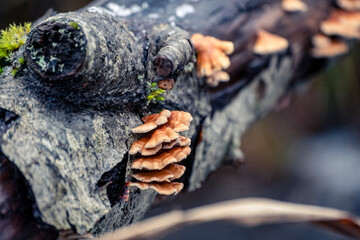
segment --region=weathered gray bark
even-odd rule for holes
[[[129,202],[118,202],[124,183],[132,177],[129,165],[132,159],[127,152],[133,141],[140,137],[131,133],[131,128],[140,125],[142,115],[156,112],[163,108],[188,111],[195,117],[187,134],[192,140],[192,154],[185,162],[187,172],[182,180],[190,191],[198,188],[208,175],[226,161],[241,158],[240,138],[253,122],[273,109],[277,102],[289,89],[289,84],[314,70],[304,63],[305,59],[318,63],[307,55],[310,37],[318,31],[320,21],[326,17],[332,1],[307,1],[310,10],[304,13],[288,14],[280,10],[279,1],[176,1],[172,2],[162,1],[106,1],[97,2],[80,13],[70,13],[58,15],[41,23],[30,33],[27,44],[19,50],[19,55],[24,53],[27,58],[27,64],[16,77],[11,76],[9,67],[0,77],[0,108],[15,113],[18,117],[10,126],[0,132],[0,149],[20,170],[31,187],[43,222],[59,229],[73,229],[79,233],[89,231],[100,234],[131,223],[141,218],[155,197],[154,190],[142,191],[131,189]],[[210,91],[202,79],[196,77],[195,56],[187,32],[199,32],[235,42],[236,49],[231,58],[232,64],[229,70],[232,77],[231,82]],[[72,39],[71,34],[85,37],[87,42],[73,47],[79,60],[60,69],[53,61],[55,56],[63,64],[72,59],[72,55],[62,54],[58,45],[45,52],[38,52],[49,31],[57,32],[54,26],[60,29],[66,28],[68,39]],[[289,40],[291,47],[287,53],[265,57],[256,56],[251,51],[255,32],[260,27],[281,35]],[[147,83],[167,78],[177,79],[174,88],[166,93],[166,102],[146,104]],[[80,30],[69,29],[71,20],[79,24]]]

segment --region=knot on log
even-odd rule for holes
[[[37,75],[34,79],[36,88],[43,88],[50,89],[52,95],[72,95],[74,99],[99,97],[114,102],[112,98],[125,98],[125,92],[133,95],[143,89],[138,86],[145,86],[143,78],[139,77],[144,74],[145,70],[142,60],[142,49],[133,33],[129,31],[121,20],[106,13],[99,13],[84,12],[80,13],[71,13],[59,14],[45,20],[32,30],[26,42],[26,57],[29,69]],[[62,90],[57,92],[53,89]],[[40,76],[40,84],[38,79]]]
[[[159,49],[155,56],[153,61],[153,65],[156,75],[158,75],[154,78],[158,81],[162,81],[162,83],[166,80],[166,87],[162,87],[164,84],[158,84],[160,88],[168,90],[172,88],[176,79],[177,75],[183,70],[186,64],[195,59],[193,46],[192,46],[188,32],[185,31],[179,28],[163,24],[159,25],[154,27],[155,35],[154,33],[155,38],[154,42],[159,42],[158,49]],[[170,80],[174,82],[170,84]]]
[[[45,21],[34,29],[30,34],[27,43],[26,53],[29,66],[42,77],[51,81],[60,81],[75,75],[78,73],[86,58],[86,49],[87,41],[84,33],[80,26],[76,23],[67,18],[63,18],[56,20]]]

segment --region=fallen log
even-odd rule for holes
[[[307,77],[325,66],[327,58],[312,55],[312,37],[320,33],[322,24],[337,6],[331,0],[317,1],[306,1],[307,11],[289,12],[282,7],[281,1],[256,0],[218,1],[143,1],[99,0],[76,12],[56,14],[34,24],[25,44],[16,52],[16,56],[24,56],[26,62],[13,77],[10,65],[0,76],[0,110],[5,113],[0,116],[0,148],[6,158],[16,165],[29,187],[29,192],[23,195],[32,197],[37,206],[28,205],[33,212],[37,212],[36,221],[56,229],[71,229],[81,234],[91,231],[96,236],[140,220],[155,198],[156,193],[152,190],[141,191],[131,187],[129,201],[122,201],[132,174],[131,163],[134,158],[128,154],[131,144],[140,137],[132,133],[131,129],[139,125],[143,116],[165,109],[187,111],[194,117],[187,135],[192,141],[192,153],[184,162],[186,169],[185,176],[181,180],[189,192],[199,188],[208,175],[226,162],[239,161],[242,157],[240,141],[246,130],[258,119],[271,111],[282,97],[291,92]],[[231,66],[226,70],[230,76],[230,81],[211,88],[206,83],[206,77],[197,77],[196,52],[190,39],[195,32],[233,42],[236,47],[230,56]],[[261,30],[280,36],[287,41],[288,47],[282,51],[260,54],[253,51]],[[150,84],[165,81],[174,85],[164,95],[165,101],[149,101]],[[6,121],[8,115],[14,116]]]

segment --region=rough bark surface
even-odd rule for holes
[[[105,0],[96,2],[76,13],[67,13],[54,16],[33,27],[26,44],[17,54],[26,56],[27,63],[14,78],[10,73],[11,67],[6,68],[0,79],[0,110],[14,115],[13,121],[5,123],[6,114],[0,115],[0,147],[5,156],[18,167],[28,183],[43,222],[58,229],[72,229],[79,233],[91,232],[101,234],[141,219],[156,195],[153,190],[142,191],[131,189],[129,202],[120,201],[125,183],[132,175],[128,164],[133,160],[127,153],[130,146],[139,137],[132,134],[131,129],[141,123],[141,117],[149,113],[155,113],[164,108],[191,112],[194,119],[186,136],[192,137],[192,153],[184,163],[188,170],[182,180],[189,191],[198,188],[208,175],[226,161],[241,158],[240,138],[253,122],[273,109],[278,101],[299,78],[311,73],[324,61],[312,59],[308,54],[311,36],[318,32],[320,22],[325,19],[332,5],[332,1],[306,1],[310,10],[303,13],[288,14],[281,10],[279,1],[256,0],[218,1],[139,1]],[[196,77],[195,55],[188,36],[195,31],[235,42],[235,51],[231,58],[232,66],[228,69],[232,81],[210,90],[203,79]],[[257,29],[264,29],[287,38],[291,47],[287,52],[264,57],[253,54],[251,50]],[[161,103],[147,103],[148,83],[170,78],[177,80],[173,89],[165,94],[166,101]],[[45,52],[37,51],[45,44],[43,39],[58,39],[57,45]],[[74,47],[78,62],[68,62],[70,53],[64,53],[63,45]],[[70,29],[71,22],[77,22],[79,29]],[[81,44],[81,36],[85,36],[86,42]],[[59,40],[56,35],[68,34]]]

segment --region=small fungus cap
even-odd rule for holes
[[[166,123],[171,114],[172,113],[168,110],[163,110],[161,113],[157,114],[149,115],[142,118],[144,124],[132,129],[132,132],[135,133],[146,133],[151,131],[158,127],[158,126]]]
[[[146,148],[145,146],[149,141],[151,139],[151,135],[149,135],[133,143],[129,151],[130,156],[131,155],[134,155],[138,153],[141,153],[142,156],[150,156],[155,154],[161,150],[162,149],[162,145],[161,144],[153,148]]]
[[[191,139],[189,138],[183,137],[185,136],[180,136],[179,138],[172,141],[173,142],[167,143],[162,145],[162,149],[171,149],[175,146],[179,146],[184,147],[190,146],[191,142]]]
[[[132,169],[147,170],[160,170],[172,163],[176,163],[181,161],[185,159],[190,153],[192,148],[188,147],[174,147],[168,151],[154,156],[144,157],[138,158],[133,161],[131,167]]]
[[[308,8],[307,4],[300,0],[282,0],[282,4],[281,5],[283,9],[284,10],[288,12],[294,12],[303,11],[307,11],[308,9]]]
[[[314,46],[312,50],[311,55],[316,58],[331,57],[332,57],[339,55],[344,54],[349,51],[347,50],[349,49],[347,43],[344,42],[339,40],[334,40],[321,34],[316,34],[312,39],[313,44]]]
[[[360,10],[360,0],[337,0],[337,2],[338,6],[346,10],[351,11],[355,11]]]
[[[154,148],[160,145],[165,142],[170,142],[180,137],[181,136],[170,127],[164,126],[160,128],[155,130],[151,135],[150,139],[149,140],[145,145],[145,148],[149,149],[150,148]]]
[[[180,132],[189,130],[189,128],[190,124],[193,119],[190,113],[182,111],[172,111],[172,113],[168,121],[165,125],[171,128],[176,132]]]
[[[147,182],[145,183],[154,182],[171,182],[172,180],[180,178],[184,173],[186,168],[184,166],[176,164],[169,164],[164,168],[160,170],[146,171],[141,171],[133,174],[132,176],[137,180],[141,182]]]
[[[357,26],[353,24],[348,24],[349,19],[352,19],[345,14],[338,11],[334,11],[330,14],[329,18],[322,22],[320,26],[321,31],[325,34],[331,36],[335,35],[350,39],[360,39],[360,34],[358,26]]]
[[[276,53],[287,49],[289,45],[288,41],[284,38],[274,34],[268,32],[263,30],[259,30],[257,33],[257,38],[253,47],[253,52],[260,55],[267,55]]]

